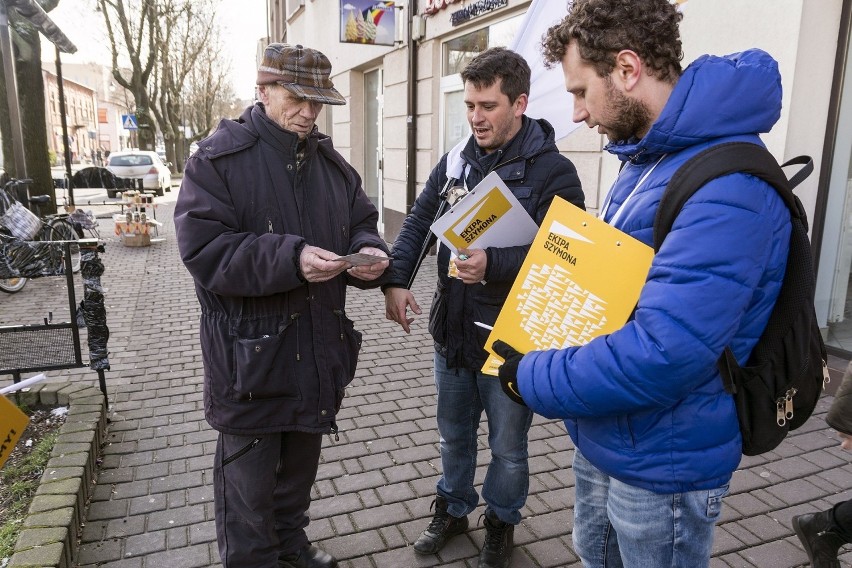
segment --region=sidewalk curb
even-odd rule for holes
[[[68,414],[59,434],[26,517],[7,568],[70,568],[75,558],[86,506],[94,488],[98,471],[97,459],[106,433],[107,415],[105,400],[100,390],[96,387],[66,382],[58,382],[39,385],[19,394],[19,403],[31,406],[69,405]]]

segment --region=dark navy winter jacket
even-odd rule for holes
[[[297,136],[270,121],[259,103],[246,111],[238,121],[223,120],[214,134],[200,143],[198,151],[188,160],[174,215],[180,256],[195,281],[201,309],[200,335],[204,370],[204,403],[206,420],[216,429],[229,434],[248,435],[283,431],[330,432],[347,384],[353,379],[361,337],[344,312],[347,283],[363,287],[381,285],[351,279],[344,273],[323,283],[305,283],[298,273],[299,253],[305,243],[344,255],[370,245],[388,251],[376,228],[378,213],[363,191],[359,176],[332,147],[331,139],[315,131],[308,138],[302,167],[296,165]]]
[[[581,347],[529,353],[521,360],[517,384],[526,403],[540,415],[563,418],[570,435],[582,454],[602,471],[626,483],[662,494],[717,487],[728,483],[741,458],[741,443],[733,397],[725,392],[715,363],[726,345],[731,346],[740,363],[744,363],[765,326],[776,299],[785,269],[790,233],[789,211],[771,186],[747,174],[731,174],[706,184],[686,203],[653,262],[633,319],[621,329]],[[629,160],[611,190],[612,202],[604,218],[609,221],[618,213],[615,226],[651,246],[652,227],[659,200],[671,175],[690,157],[709,146],[731,141],[760,142],[757,133],[769,131],[780,115],[782,89],[776,61],[762,51],[752,50],[726,57],[702,56],[684,71],[661,114],[644,138],[606,147],[623,160]],[[628,201],[629,193],[662,156],[658,165]]]
[[[484,284],[464,284],[461,280],[448,277],[449,249],[439,246],[438,256],[439,280],[430,312],[430,329],[438,352],[447,357],[448,367],[480,370],[487,356],[484,346],[488,336],[488,330],[473,324],[477,322],[493,325],[529,249],[528,245],[524,246],[486,249],[488,260]],[[515,137],[499,150],[482,158],[477,156],[477,149],[472,137],[461,154],[465,163],[467,188],[472,189],[491,171],[496,172],[535,221],[540,225],[555,195],[584,209],[584,197],[574,165],[557,150],[552,126],[544,119],[534,120],[524,116],[522,128]],[[414,268],[414,264],[439,205],[439,194],[446,182],[447,158],[446,154],[433,170],[422,193],[418,197],[393,246],[394,260],[387,286],[405,287]]]

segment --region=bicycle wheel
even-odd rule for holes
[[[53,241],[78,241],[78,235],[72,223],[62,218],[52,220],[49,224],[48,240]],[[79,245],[75,243],[70,244],[72,271],[76,273],[80,270],[81,264],[81,254]]]
[[[15,293],[23,289],[26,284],[28,279],[22,277],[18,277],[19,278],[0,279],[0,291],[7,293]]]

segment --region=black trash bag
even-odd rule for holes
[[[0,233],[0,278],[34,278],[61,275],[65,274],[63,258],[63,243],[57,242],[25,241]]]
[[[107,169],[99,167],[88,167],[77,171],[72,176],[72,184],[74,188],[115,188],[114,182],[115,176]]]
[[[88,329],[87,339],[89,350],[90,368],[94,370],[106,370],[110,368],[107,345],[109,337],[109,330],[107,325],[103,291],[99,277],[105,272],[103,263],[94,250],[83,250],[81,264],[81,273],[83,277],[84,299],[80,302],[76,316],[78,327]]]

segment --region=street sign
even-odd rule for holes
[[[138,129],[138,126],[135,114],[130,114],[128,115],[122,115],[122,124],[124,129],[130,130],[134,130]]]

